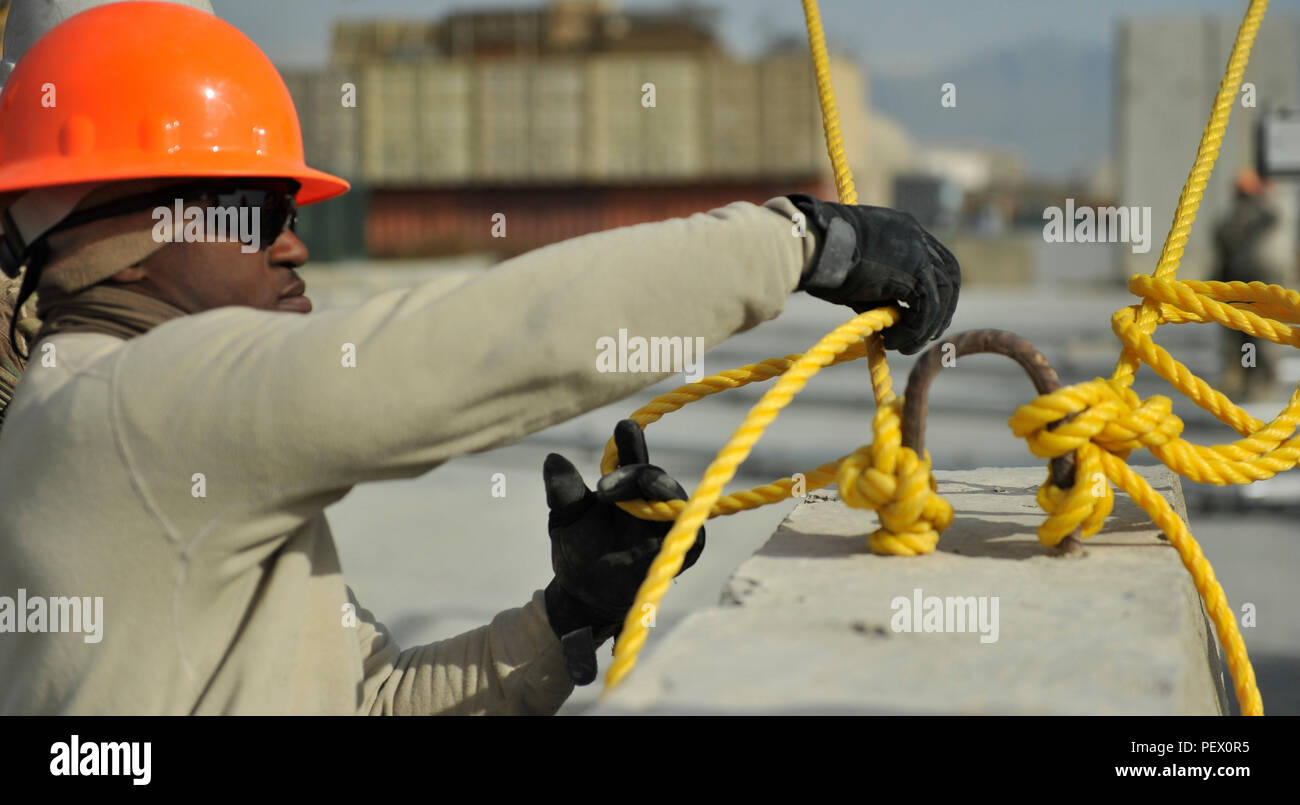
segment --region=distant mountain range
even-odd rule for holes
[[[899,121],[920,144],[1007,145],[1020,151],[1032,176],[1056,178],[1085,175],[1112,148],[1112,49],[1107,46],[1083,45],[1066,39],[1046,37],[987,51],[920,74],[891,76],[876,70],[871,71],[872,107]],[[941,85],[951,81],[957,88],[956,108],[941,107]]]

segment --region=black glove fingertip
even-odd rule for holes
[[[648,463],[648,452],[643,429],[634,419],[624,419],[617,423],[614,433],[614,438],[618,453],[620,467]]]
[[[552,452],[545,459],[543,469],[543,478],[548,507],[552,511],[565,508],[583,500],[590,492],[576,467],[564,457]]]
[[[566,634],[560,639],[567,671],[572,682],[577,686],[587,686],[597,678],[598,666],[595,650],[595,641],[592,628],[588,626]]]

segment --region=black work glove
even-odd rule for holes
[[[642,428],[634,420],[622,420],[614,429],[620,467],[599,480],[596,492],[589,491],[576,467],[555,452],[546,457],[543,471],[548,507],[554,578],[544,592],[550,626],[563,645],[569,675],[578,686],[590,683],[596,676],[595,647],[618,632],[672,523],[643,520],[620,509],[614,502],[641,499],[656,501],[688,498],[683,488],[661,469],[648,463],[648,453]],[[702,527],[691,550],[686,554],[681,571],[693,566],[704,548],[705,533]]]
[[[956,306],[961,281],[960,266],[949,250],[907,213],[883,207],[844,205],[823,201],[804,193],[787,196],[805,216],[809,227],[817,230],[819,245],[811,267],[802,275],[798,289],[832,302],[848,305],[857,313],[899,301],[907,302],[899,322],[884,331],[884,347],[912,355],[949,327]]]

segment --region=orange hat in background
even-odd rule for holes
[[[1253,196],[1259,194],[1263,188],[1264,184],[1257,172],[1252,168],[1242,168],[1237,173],[1235,179],[1235,189],[1239,194]]]

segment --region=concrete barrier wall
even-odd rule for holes
[[[1228,711],[1217,643],[1195,589],[1175,550],[1132,501],[1121,493],[1102,533],[1088,540],[1084,557],[1063,557],[1039,544],[1034,531],[1044,518],[1033,497],[1046,472],[1036,468],[989,468],[936,473],[940,492],[955,508],[955,519],[934,555],[912,558],[874,556],[865,551],[865,537],[877,524],[873,512],[847,508],[834,493],[814,493],[796,508],[759,552],[735,570],[718,607],[694,613],[677,626],[595,713],[1220,714]],[[1187,519],[1178,478],[1162,466],[1140,468],[1141,474]],[[976,618],[957,632],[957,615],[968,612]]]

